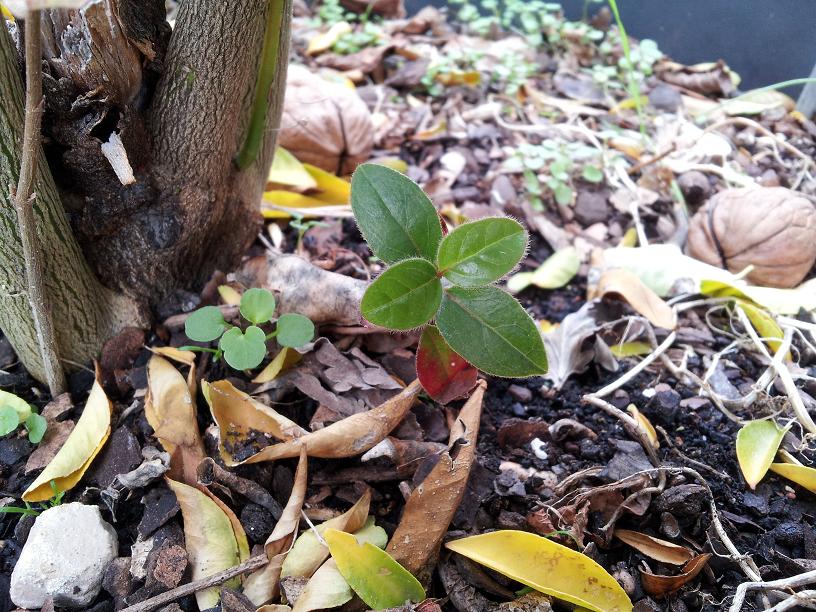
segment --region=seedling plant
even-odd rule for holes
[[[61,505],[65,492],[60,490],[53,479],[50,484],[53,494],[51,498],[46,501],[33,505],[26,501],[23,506],[8,506],[0,507],[0,514],[19,514],[23,516],[31,516],[36,517],[47,509]]]
[[[427,391],[429,379],[440,375],[458,359],[489,374],[505,377],[524,377],[544,374],[547,369],[547,358],[542,338],[534,321],[515,299],[495,284],[515,268],[524,255],[528,244],[528,233],[518,221],[504,217],[487,218],[462,224],[445,235],[437,210],[418,185],[395,170],[374,164],[363,164],[352,177],[351,205],[361,232],[374,255],[389,266],[367,289],[361,303],[362,316],[370,323],[390,330],[403,331],[424,327],[419,352],[426,346],[429,359],[423,360],[418,353],[418,376]]]
[[[274,295],[268,290],[257,288],[247,289],[242,296],[239,307],[240,315],[249,323],[244,329],[226,322],[220,309],[215,306],[206,306],[195,311],[185,321],[185,333],[192,340],[199,342],[219,341],[217,349],[195,346],[184,346],[182,350],[203,351],[212,352],[217,360],[223,357],[230,366],[239,370],[253,369],[263,361],[267,351],[266,342],[274,338],[281,347],[298,348],[310,342],[314,336],[314,326],[311,320],[301,314],[289,313],[281,315],[274,323],[274,329],[267,333],[260,326],[272,322],[276,307]]]
[[[46,420],[26,401],[14,394],[0,390],[0,436],[8,435],[22,426],[26,429],[28,438],[31,443],[36,444],[41,441],[45,433],[47,426]]]

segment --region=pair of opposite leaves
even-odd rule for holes
[[[374,255],[391,265],[367,290],[361,305],[362,314],[370,323],[394,330],[411,330],[435,320],[440,333],[455,352],[483,371],[500,376],[517,377],[544,374],[547,368],[546,352],[535,323],[514,298],[492,284],[513,269],[523,256],[527,245],[527,233],[521,224],[509,218],[489,218],[463,224],[444,237],[438,213],[424,192],[410,179],[392,169],[374,164],[364,164],[358,168],[352,179],[351,206],[362,233]]]

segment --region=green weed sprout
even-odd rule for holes
[[[487,218],[462,224],[444,236],[441,221],[432,203],[418,185],[397,171],[375,164],[364,164],[352,175],[351,206],[361,232],[374,255],[390,266],[367,288],[361,303],[362,316],[370,323],[391,330],[404,331],[423,327],[433,322],[450,349],[477,368],[489,374],[505,377],[524,377],[544,374],[547,369],[547,358],[541,335],[533,319],[513,297],[494,284],[515,268],[524,255],[528,244],[528,234],[522,225],[513,219],[504,217]]]
[[[200,342],[210,342],[219,340],[217,349],[194,346],[184,346],[183,350],[214,352],[217,360],[222,356],[231,367],[240,370],[252,369],[260,365],[266,354],[266,342],[274,337],[282,347],[298,348],[310,342],[314,336],[314,325],[310,319],[297,313],[282,314],[275,322],[275,329],[269,333],[264,332],[260,326],[272,321],[276,307],[275,298],[269,290],[253,288],[246,291],[242,296],[239,309],[242,316],[249,324],[245,329],[228,324],[224,319],[221,310],[215,306],[206,306],[195,311],[185,321],[185,333],[192,340]]]
[[[22,424],[27,431],[29,441],[34,444],[40,443],[44,435],[47,427],[46,420],[27,402],[15,394],[0,390],[0,436],[4,436],[14,431]]]

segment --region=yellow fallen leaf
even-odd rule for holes
[[[667,329],[675,329],[677,322],[675,311],[631,271],[621,268],[614,268],[606,271],[602,274],[591,297],[619,296],[627,302],[631,307],[644,316],[654,325]]]
[[[807,466],[788,463],[772,463],[770,467],[771,471],[801,486],[811,492],[816,494],[816,469]]]
[[[33,483],[27,488],[22,497],[24,501],[31,502],[46,501],[54,495],[50,482],[54,481],[58,490],[65,491],[70,490],[78,483],[93,460],[100,451],[109,437],[111,429],[111,404],[100,384],[98,372],[84,409],[73,430],[61,448]]]
[[[218,505],[206,494],[195,488],[168,478],[167,483],[176,496],[182,514],[186,548],[193,581],[202,579],[241,563],[238,545],[231,521]],[[216,606],[220,598],[220,587],[213,587],[196,592],[196,599],[199,609],[206,610]],[[238,586],[238,579],[225,583],[225,586]]]
[[[400,158],[395,156],[387,156],[375,159],[370,162],[385,166],[404,174],[408,171],[408,164]]]
[[[441,84],[446,86],[459,85],[475,86],[481,82],[481,73],[476,70],[470,70],[466,71],[460,70],[454,70],[447,72],[440,72],[435,76],[435,80]]]
[[[298,456],[302,447],[307,448],[309,456],[324,458],[343,458],[362,454],[383,440],[403,419],[414,403],[422,388],[418,381],[414,381],[397,395],[371,410],[349,416],[322,429],[292,438],[280,443],[265,447],[243,461],[238,461],[224,449],[224,431],[221,432],[221,450],[225,463],[230,466],[276,460]],[[274,435],[281,427],[273,421],[280,421],[277,417],[271,418],[267,415],[268,429],[257,429]],[[211,399],[215,402],[215,395],[211,392]],[[227,424],[222,419],[219,424]]]
[[[543,262],[535,271],[517,273],[507,278],[507,289],[512,293],[519,292],[531,284],[544,289],[553,289],[562,287],[568,284],[579,270],[581,263],[580,257],[574,247],[566,247],[557,251]]]
[[[659,441],[655,430],[651,423],[637,408],[634,404],[630,404],[627,408],[627,410],[637,422],[640,429],[644,432],[654,448],[659,448]]]
[[[153,353],[192,367],[195,362],[196,355],[194,351],[183,350],[173,347],[149,347],[149,350]]]
[[[228,285],[220,285],[218,288],[218,292],[223,302],[226,304],[234,306],[239,306],[241,301],[241,294],[234,288]]]
[[[327,31],[315,36],[309,41],[306,53],[311,56],[320,54],[328,50],[343,36],[352,32],[352,27],[347,21],[341,21],[331,26]]]
[[[316,193],[312,194],[314,198],[327,204],[332,205],[348,204],[350,199],[351,187],[349,182],[312,164],[304,163],[303,167],[312,178],[315,183]]]
[[[219,427],[220,454],[227,465],[236,465],[240,463],[227,449],[230,441],[244,439],[253,432],[263,432],[279,440],[287,441],[305,436],[309,433],[293,421],[234,387],[229,381],[224,380],[211,383],[202,383],[213,418]]]
[[[10,10],[4,5],[0,4],[0,11],[2,15],[4,18],[9,20],[14,21],[14,17]]]
[[[387,553],[369,542],[360,543],[354,535],[333,529],[327,529],[323,534],[339,571],[354,591],[371,609],[376,610],[401,606],[407,601],[418,603],[425,599],[425,592],[418,580]]]
[[[758,334],[774,353],[778,350],[783,341],[784,333],[774,317],[767,311],[745,300],[736,300],[737,306],[743,310]],[[785,358],[790,360],[791,356],[789,352]]]
[[[651,352],[652,348],[649,343],[640,341],[630,341],[632,342],[618,343],[610,346],[610,350],[616,358],[623,358],[648,354]]]
[[[749,487],[753,490],[766,474],[772,463],[787,429],[779,427],[773,420],[756,420],[748,423],[741,428],[736,437],[736,452],[741,471]]]
[[[171,456],[171,467],[170,476],[189,485],[196,485],[196,468],[205,455],[204,447],[198,427],[195,402],[188,383],[181,374],[169,361],[158,355],[153,355],[148,363],[148,391],[145,401],[145,416],[162,446]]]
[[[693,552],[684,546],[679,545],[638,532],[624,529],[616,529],[614,535],[616,537],[645,555],[657,561],[674,565],[684,565],[695,556]]]
[[[285,219],[295,216],[301,216],[305,218],[311,218],[328,216],[341,217],[351,217],[351,209],[349,205],[329,205],[315,197],[281,190],[264,191],[261,207],[261,214],[268,219]]]
[[[329,559],[322,564],[312,576],[296,601],[292,612],[308,612],[333,608],[340,606],[351,600],[354,594],[351,588],[338,570],[334,559]]]
[[[273,359],[251,382],[258,384],[269,382],[275,380],[280,373],[300,361],[301,357],[300,353],[289,347],[283,347]]]
[[[540,536],[526,532],[510,530],[501,530],[456,540],[446,543],[447,548],[532,588],[541,592],[596,612],[630,612],[633,607],[631,601],[617,581],[598,564],[587,556]]]
[[[303,503],[306,494],[307,482],[308,460],[305,449],[301,449],[292,491],[280,518],[265,543],[264,549],[269,561],[265,566],[248,576],[245,582],[243,592],[257,607],[270,602],[278,594],[281,569],[288,552],[291,548],[298,530]]]
[[[317,183],[310,173],[305,169],[303,164],[293,155],[288,151],[282,147],[278,146],[275,150],[272,164],[267,179],[268,183],[290,186],[299,190],[306,190],[316,187]]]
[[[371,493],[368,489],[353,507],[344,513],[319,525],[314,529],[308,529],[299,536],[283,564],[281,576],[310,577],[329,556],[329,549],[318,539],[318,535],[322,536],[326,529],[335,529],[348,532],[355,532],[364,526],[368,515],[371,497]]]
[[[713,297],[738,297],[755,303],[774,313],[785,315],[795,315],[802,309],[809,311],[816,310],[816,279],[812,279],[792,289],[786,289],[746,285],[736,285],[716,280],[700,280],[700,292]]]

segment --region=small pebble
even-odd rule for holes
[[[518,402],[525,403],[529,403],[532,399],[532,391],[528,388],[520,385],[512,384],[507,389],[508,393],[512,398]]]

